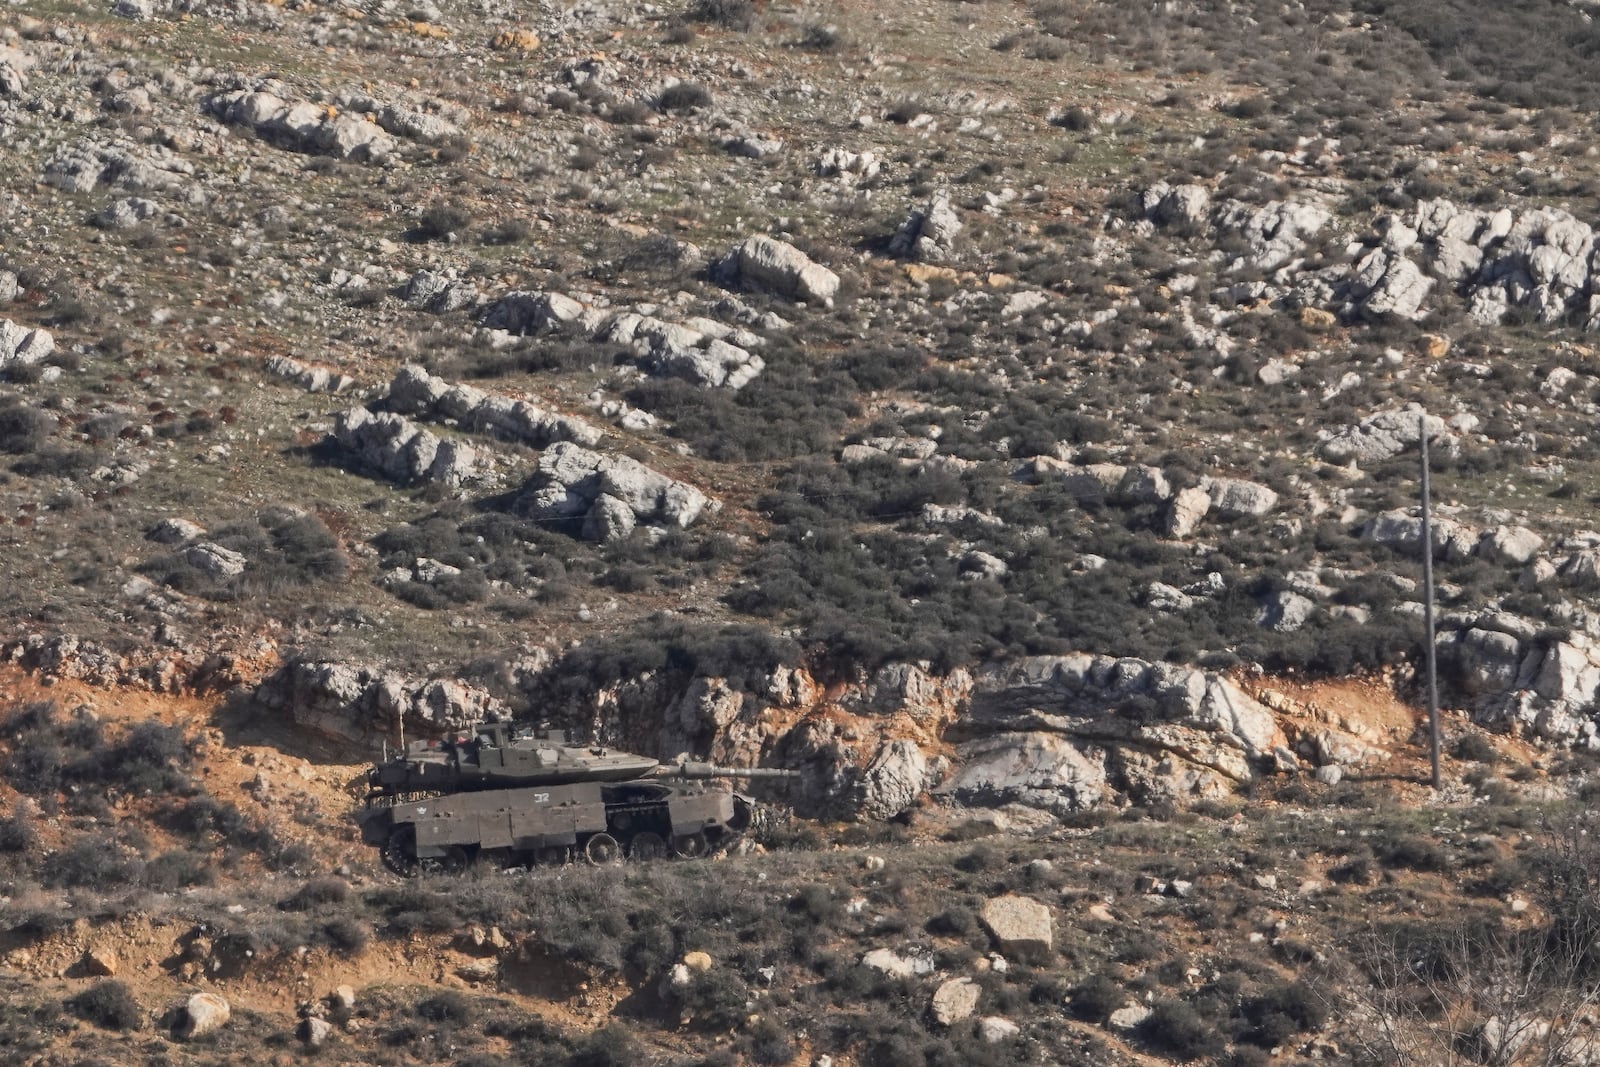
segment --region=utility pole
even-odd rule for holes
[[[1421,535],[1423,554],[1423,574],[1425,594],[1425,645],[1430,742],[1431,786],[1436,791],[1441,788],[1440,747],[1436,662],[1434,609],[1433,552],[1431,532],[1429,443],[1426,412],[1419,415],[1419,438],[1421,462]]]

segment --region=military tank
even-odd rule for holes
[[[748,827],[755,802],[746,795],[706,786],[716,779],[785,779],[799,777],[795,772],[771,769],[736,769],[695,762],[666,763],[648,757],[570,742],[563,731],[516,728],[506,722],[489,722],[440,740],[417,740],[370,769],[365,810],[358,815],[364,842],[380,847],[385,864],[400,875],[413,876],[421,870],[458,871],[479,860],[505,866],[566,863],[579,857],[597,865],[621,860],[703,855]]]

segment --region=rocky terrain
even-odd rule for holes
[[[23,994],[0,1036],[40,1062],[228,1058],[242,1041],[379,1063],[539,1056],[581,1062],[1148,1062],[1443,1062],[1359,1023],[1401,1013],[1406,976],[1386,975],[1369,938],[1432,937],[1452,981],[1451,937],[1512,967],[1543,930],[1569,989],[1590,990],[1589,962],[1557,951],[1591,902],[1573,821],[1590,789],[1600,693],[1600,457],[1590,440],[1600,394],[1600,157],[1592,145],[1596,42],[1591,4],[1459,1],[1130,6],[1106,2],[533,4],[10,0],[0,28],[0,652],[7,674],[0,883],[8,991]],[[700,876],[684,868],[555,874],[553,905],[486,875],[453,913],[444,887],[396,888],[355,841],[345,786],[386,742],[447,732],[491,715],[546,722],[641,753],[802,771],[773,801],[799,819],[723,862],[737,887],[770,877],[770,916],[703,901],[657,923],[625,905],[630,892],[688,901]],[[1498,1007],[1431,992],[1483,1062],[1586,1062],[1574,1003]],[[1419,792],[1422,619],[1419,443],[1431,446],[1447,787]],[[216,931],[279,912],[301,917],[255,948],[276,970],[224,964]],[[78,960],[99,921],[151,962],[136,978]],[[1049,927],[1157,925],[1161,946],[1050,941]],[[304,797],[287,801],[245,758],[304,769]],[[1195,885],[1249,895],[1229,917],[1190,904]],[[243,982],[215,1038],[216,1005],[152,1014]],[[866,998],[888,1006],[852,1031],[820,1020]],[[88,978],[128,981],[136,1012],[108,991],[82,1005]],[[1413,929],[1419,915],[1460,900],[1448,928]],[[102,772],[121,780],[108,807],[84,795]],[[927,892],[947,882],[964,902],[946,911]],[[1102,893],[1093,848],[1117,855]],[[1262,1006],[1275,981],[1305,994]],[[1183,1012],[1213,1020],[1189,1042]]]

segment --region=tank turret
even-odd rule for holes
[[[799,777],[797,772],[766,768],[732,768],[685,760],[673,763],[605,748],[570,743],[561,731],[518,729],[505,722],[490,722],[436,741],[416,741],[368,771],[367,809],[359,816],[364,840],[381,848],[388,867],[407,876],[423,868],[459,869],[483,857],[504,865],[565,862],[579,855],[597,864],[619,859],[701,855],[748,827],[754,801],[747,796],[706,784],[721,779],[783,780]]]
[[[660,765],[658,760],[599,747],[570,744],[563,731],[520,729],[504,721],[485,723],[440,740],[414,741],[401,753],[371,769],[368,774],[369,800],[421,794],[438,794],[592,781],[622,781],[644,777]]]

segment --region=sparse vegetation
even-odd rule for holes
[[[798,10],[749,0],[692,0],[653,11],[561,4],[489,19],[453,0],[350,18],[302,4],[156,8],[140,23],[75,1],[22,0],[0,51],[6,261],[0,264],[0,538],[6,554],[0,654],[21,696],[0,714],[0,1045],[27,1062],[172,1064],[294,1058],[292,1000],[336,1023],[317,1059],[331,1063],[662,1063],[1064,1064],[1496,1061],[1490,1017],[1554,1019],[1535,1052],[1558,1063],[1565,1020],[1593,1016],[1594,864],[1565,807],[1595,799],[1592,506],[1600,497],[1592,311],[1600,162],[1590,151],[1598,38],[1581,6],[1515,0],[1203,5],[900,3]],[[485,709],[571,728],[600,746],[805,769],[808,781],[748,838],[767,852],[691,862],[389,880],[347,822],[363,786],[355,745],[455,727]],[[1425,802],[1412,773],[1421,630],[1413,404],[1442,420],[1432,446],[1450,788]],[[213,984],[241,996],[231,1029],[190,1048],[137,1031],[178,987]],[[1030,778],[962,796],[1038,807],[967,820],[921,787],[989,758]],[[998,949],[982,908],[1015,893],[1051,909],[1053,950]],[[328,430],[350,409],[403,424],[394,464],[354,462]],[[413,362],[459,387],[422,417],[380,386]],[[86,943],[145,923],[119,987],[81,957]],[[936,1024],[930,996],[948,976],[972,979],[975,1018]],[[333,666],[327,679],[247,698],[280,664]],[[562,440],[616,463],[546,484]],[[296,984],[369,973],[353,1007]],[[568,1028],[529,1006],[585,995]],[[995,1016],[1021,1028],[991,1045],[975,1020]],[[907,967],[864,965],[881,948]]]

